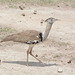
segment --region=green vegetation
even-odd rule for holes
[[[58,54],[52,57],[55,58],[62,57],[62,55],[60,54]]]
[[[10,28],[6,27],[2,28],[0,28],[0,34],[2,32],[6,32],[10,30]]]
[[[5,3],[10,4],[8,5],[12,5],[14,3],[22,3],[35,5],[40,5],[44,6],[49,5],[54,5],[55,7],[55,5],[63,3],[66,7],[67,6],[75,7],[75,0],[0,0],[0,3],[4,4]]]
[[[6,36],[15,32],[17,31],[13,29],[8,27],[0,27],[0,39],[4,38]]]
[[[71,57],[71,60],[75,60],[75,57]]]
[[[8,27],[3,27],[5,28],[0,28],[0,35],[2,33],[11,32],[11,33],[15,31],[15,30]]]

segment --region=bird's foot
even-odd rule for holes
[[[29,66],[29,64],[26,65]]]
[[[42,63],[44,62],[40,61],[38,62]]]

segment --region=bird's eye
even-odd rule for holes
[[[53,19],[50,20],[53,21]]]

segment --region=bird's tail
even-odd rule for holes
[[[5,38],[1,40],[0,41],[0,46],[2,46],[1,43],[7,41],[7,39]]]
[[[0,40],[0,44],[2,42],[1,38]]]
[[[0,46],[2,46],[2,44],[1,43],[7,41],[5,38],[1,40],[0,39]]]
[[[2,46],[1,43],[3,42],[10,41],[11,40],[13,35],[8,35],[10,36],[6,36],[4,39],[0,40],[0,46]]]
[[[4,39],[2,39],[1,41],[0,39],[0,43],[4,42]]]
[[[2,41],[0,39],[0,46],[2,46],[1,43]]]

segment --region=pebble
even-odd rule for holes
[[[0,65],[1,63],[1,58],[0,60]]]
[[[57,72],[58,70],[58,73],[62,73],[63,72],[62,68],[58,68]]]
[[[71,60],[70,60],[66,63],[70,64],[71,62]]]
[[[38,57],[37,53],[36,56],[37,57]]]
[[[24,12],[22,15],[23,16],[25,16]]]
[[[37,12],[38,11],[34,10],[33,14],[37,14]]]

